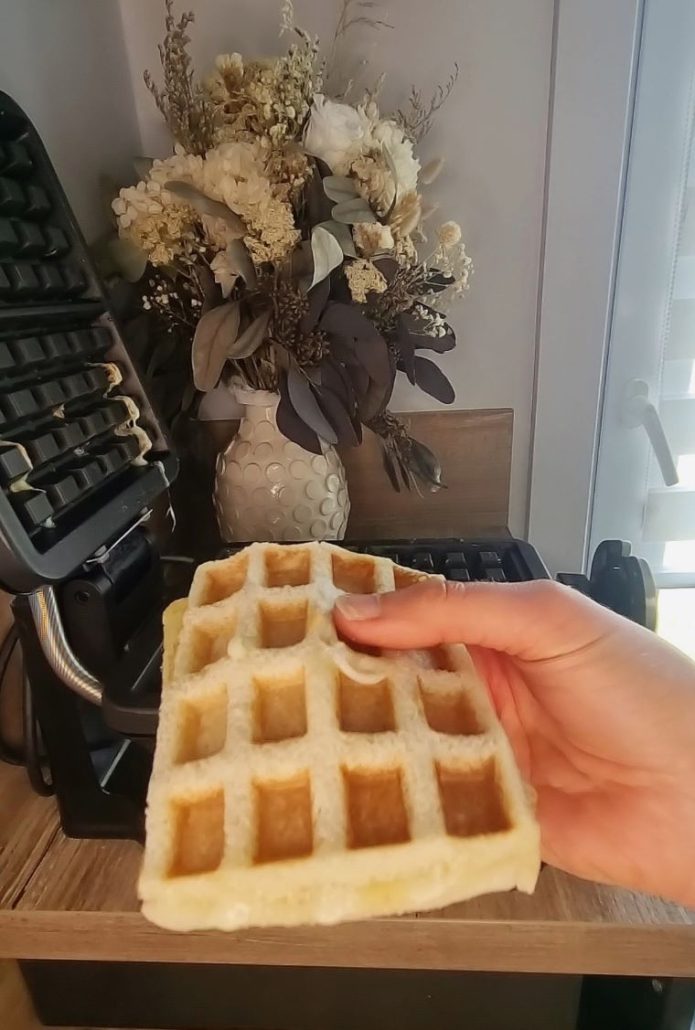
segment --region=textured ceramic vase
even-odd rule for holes
[[[244,407],[244,414],[237,434],[226,450],[218,455],[214,491],[214,503],[221,536],[225,541],[265,541],[336,540],[344,537],[350,507],[344,467],[335,449],[325,445],[322,455],[312,454],[286,438],[277,427],[276,411],[279,400],[276,394],[235,388],[234,395]]]

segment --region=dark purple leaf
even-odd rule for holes
[[[336,432],[338,444],[346,446],[357,446],[360,442],[347,409],[340,398],[327,387],[324,387],[316,390],[316,397],[321,409],[329,422]]]
[[[323,163],[316,160],[316,169],[313,175],[309,179],[305,188],[305,201],[310,225],[315,225],[330,219],[333,206],[332,201],[327,197],[323,188],[321,168],[326,168],[326,174],[330,174],[330,170]]]
[[[368,422],[382,413],[384,409],[388,404],[392,392],[391,385],[385,390],[381,384],[377,383],[373,380],[370,380],[369,385],[365,393],[358,397],[358,412],[363,422]]]
[[[291,404],[288,393],[286,373],[282,372],[280,379],[280,400],[276,413],[276,420],[278,428],[287,438],[306,450],[315,454],[322,454],[322,449],[319,439],[315,432],[307,426],[297,414]]]
[[[367,317],[357,306],[332,302],[326,307],[320,322],[321,328],[328,333],[350,346],[371,377],[386,388],[392,375],[390,367],[388,351],[385,340]]]
[[[366,341],[372,341],[382,339],[377,329],[358,306],[334,302],[328,305],[321,319],[321,327],[324,331],[352,339],[362,339]]]
[[[417,440],[411,439],[409,467],[417,476],[433,489],[446,488],[442,480],[442,467],[437,457],[428,447]]]
[[[379,270],[390,283],[399,267],[399,263],[394,258],[388,257],[381,257],[379,258],[375,258],[373,262]]]
[[[438,293],[444,291],[455,282],[455,277],[433,269],[428,271],[424,276],[421,282],[417,283],[417,288],[423,293]]]
[[[306,313],[302,318],[300,322],[300,328],[302,332],[307,333],[313,330],[325,307],[330,294],[330,278],[326,277],[314,286],[307,294],[308,305],[308,309]]]
[[[409,491],[412,489],[413,479],[411,474],[400,453],[397,453],[396,456],[398,468],[399,469],[404,486]]]
[[[454,349],[456,342],[454,335],[447,334],[440,337],[417,336],[412,338],[417,341],[415,344],[416,350],[429,350],[438,353],[445,353]]]
[[[335,444],[339,441],[336,431],[323,414],[310,384],[296,367],[291,366],[287,376],[287,387],[289,399],[296,413],[318,436],[330,444]]]
[[[352,383],[354,392],[358,401],[368,391],[370,384],[370,377],[366,370],[360,364],[351,364],[346,367],[346,371]]]
[[[386,445],[382,444],[382,459],[383,465],[393,488],[396,492],[400,493],[401,489],[396,468],[393,460]]]
[[[404,316],[399,317],[395,341],[399,356],[399,369],[405,372],[411,384],[415,384],[414,367],[414,363],[415,347],[414,338],[404,324]]]
[[[321,364],[321,384],[325,386],[338,396],[342,401],[349,414],[353,414],[355,410],[355,396],[352,383],[347,373],[339,363],[325,358]]]
[[[343,365],[350,366],[359,366],[359,360],[352,345],[339,337],[332,336],[330,342],[330,352],[332,357]]]
[[[454,349],[456,342],[454,331],[449,324],[445,322],[445,335],[437,338],[426,334],[426,321],[415,312],[407,312],[400,316],[399,323],[403,330],[411,335],[414,348],[431,350],[437,353],[444,353]],[[421,305],[422,309],[428,314],[435,316],[441,314],[425,305]]]
[[[416,384],[428,394],[443,403],[450,404],[455,400],[455,392],[449,380],[439,368],[431,360],[415,355],[414,362],[414,371]]]

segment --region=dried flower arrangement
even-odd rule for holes
[[[145,81],[176,142],[171,158],[138,163],[141,182],[121,190],[113,205],[133,279],[144,273],[142,303],[165,333],[190,342],[192,377],[183,405],[228,380],[281,394],[276,419],[283,434],[309,451],[320,452],[322,444],[359,445],[365,425],[381,437],[385,468],[394,489],[443,486],[439,460],[387,410],[397,372],[443,403],[454,401],[454,389],[436,364],[421,352],[443,353],[455,347],[455,334],[443,314],[445,301],[466,291],[472,266],[455,221],[441,224],[427,255],[423,221],[428,213],[420,191],[440,173],[442,158],[421,166],[413,150],[455,84],[457,69],[429,103],[413,88],[407,110],[386,118],[379,112],[376,89],[354,104],[327,97],[319,41],[296,26],[290,0],[282,8],[282,30],[295,36],[283,57],[248,61],[237,53],[218,56],[212,75],[197,82],[188,51],[191,13],[175,18],[172,0],[166,0],[166,35],[160,48],[163,86],[145,72]],[[382,25],[368,0],[344,0],[336,39],[355,24]]]

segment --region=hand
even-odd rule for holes
[[[454,584],[432,579],[397,593],[381,595],[348,595],[338,599],[334,616],[340,634],[357,642],[390,648],[424,648],[443,643],[465,642],[489,690],[524,777],[536,789],[544,860],[581,877],[660,894],[695,907],[695,666],[684,655],[648,631],[603,608],[566,587],[546,581],[517,584]]]

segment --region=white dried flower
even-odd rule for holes
[[[216,282],[220,285],[223,297],[226,299],[230,294],[238,278],[238,273],[232,265],[226,251],[221,251],[214,257],[210,263],[210,268],[213,273]]]
[[[438,238],[440,246],[444,249],[448,249],[454,246],[460,242],[462,236],[462,232],[459,224],[453,221],[447,221],[440,226],[438,232]]]
[[[390,227],[381,223],[358,223],[353,226],[353,238],[356,246],[363,256],[371,257],[380,252],[391,251],[394,247],[394,240]]]
[[[412,141],[406,137],[402,129],[395,122],[388,120],[380,120],[372,127],[372,146],[382,150],[387,150],[397,173],[397,183],[399,192],[414,192],[417,187],[418,176],[420,169],[420,163],[414,155]]]
[[[315,94],[310,117],[305,133],[304,146],[307,153],[324,161],[334,174],[341,175],[347,174],[353,161],[368,149],[372,124],[363,110],[329,100],[321,94]]]

